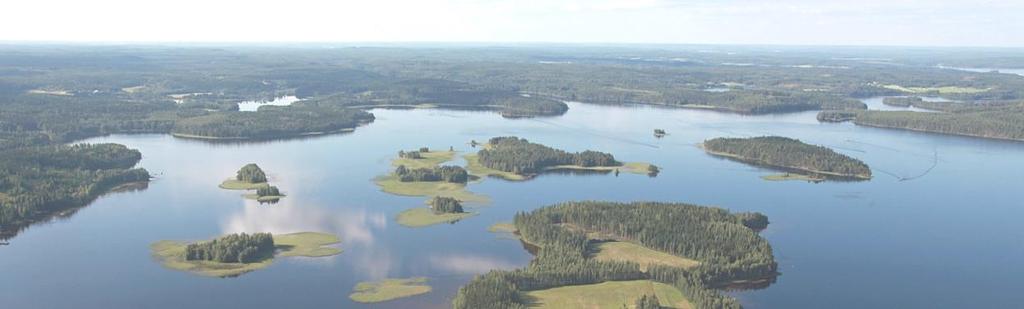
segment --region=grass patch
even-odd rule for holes
[[[393,175],[379,177],[374,180],[377,185],[380,186],[382,191],[396,195],[407,196],[420,196],[431,197],[438,196],[451,197],[464,202],[486,203],[490,200],[485,196],[476,194],[468,191],[465,184],[440,181],[432,182],[403,182]]]
[[[184,258],[185,249],[188,243],[179,241],[163,240],[155,243],[150,246],[153,257],[160,261],[165,268],[188,272],[211,277],[233,277],[264,268],[272,264],[274,258],[268,258],[258,262],[250,263],[224,263],[209,261],[189,261]],[[273,235],[276,249],[275,257],[280,256],[286,257],[291,256],[322,257],[340,254],[342,250],[338,248],[324,246],[340,243],[340,239],[336,235],[310,232],[301,233]]]
[[[404,165],[408,168],[412,169],[423,168],[431,168],[454,159],[456,152],[452,151],[432,151],[428,152],[420,153],[422,158],[420,159],[397,158],[392,160],[391,165],[396,167],[400,165]]]
[[[569,286],[526,292],[524,296],[530,303],[530,308],[552,308],[622,309],[624,304],[628,308],[633,308],[635,303],[636,299],[644,295],[653,295],[657,297],[662,308],[688,309],[693,308],[692,304],[685,298],[679,290],[667,284],[646,280],[637,280],[633,281],[616,281],[587,285]]]
[[[782,174],[776,174],[761,176],[762,179],[769,181],[801,181],[816,182],[820,182],[825,180],[824,178],[794,173],[784,173]]]
[[[257,183],[251,183],[243,181],[232,179],[227,179],[218,186],[223,189],[232,190],[255,190],[269,185],[265,182]]]
[[[130,93],[134,93],[139,92],[147,88],[145,85],[139,85],[141,86],[126,87],[121,89],[123,92]]]
[[[438,224],[449,223],[453,223],[466,218],[477,215],[474,213],[456,213],[434,214],[432,210],[425,208],[412,208],[404,211],[398,214],[396,218],[397,222],[402,225],[408,227],[425,227]]]
[[[387,301],[424,294],[429,292],[433,289],[426,283],[427,279],[423,277],[418,278],[400,279],[388,279],[372,282],[361,282],[355,285],[353,293],[348,297],[354,301],[362,303],[374,303]]]
[[[466,170],[472,175],[480,177],[486,177],[490,176],[512,181],[520,181],[529,179],[529,177],[513,173],[490,168],[483,165],[479,162],[477,154],[468,154],[463,156],[467,163]]]
[[[993,88],[956,87],[958,86],[930,87],[905,87],[897,85],[884,85],[883,88],[890,89],[910,93],[929,93],[952,94],[968,94],[985,92],[990,90]]]
[[[285,195],[281,195],[259,196],[256,194],[244,194],[243,197],[247,199],[256,200],[260,202],[265,202],[278,201],[283,198],[287,196]]]
[[[651,265],[660,265],[684,268],[689,268],[694,267],[700,264],[698,261],[681,257],[647,248],[643,246],[628,242],[612,241],[608,242],[601,242],[596,247],[596,252],[593,256],[594,259],[605,261],[621,261],[639,263],[641,271],[645,271]]]
[[[509,222],[500,222],[492,225],[488,227],[488,231],[494,233],[513,233],[517,231],[517,230],[513,223]]]
[[[621,172],[637,174],[648,174],[648,169],[651,164],[642,162],[628,162],[620,166],[601,166],[587,167],[575,165],[561,165],[545,168],[545,170],[570,170],[593,171],[613,171],[618,170]]]

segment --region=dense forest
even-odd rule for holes
[[[1008,105],[1010,106],[963,109],[954,112],[938,113],[928,113],[904,111],[860,111],[853,120],[856,125],[903,129],[928,132],[990,138],[1024,141],[1024,104]]]
[[[456,213],[462,213],[464,212],[463,208],[461,204],[457,199],[449,197],[439,196],[434,196],[429,202],[430,207],[435,214]]]
[[[796,170],[822,176],[867,179],[871,178],[872,173],[869,167],[861,161],[836,152],[826,147],[807,144],[795,139],[775,136],[748,138],[718,138],[707,140],[703,143],[703,148],[711,154],[757,164]]]
[[[267,186],[263,187],[257,188],[256,193],[258,197],[279,196],[281,196],[281,193],[278,187],[274,186]]]
[[[456,183],[466,183],[470,177],[468,173],[462,166],[436,166],[429,168],[420,168],[412,169],[408,168],[404,165],[400,165],[395,169],[394,174],[398,177],[401,182],[431,182],[440,181]]]
[[[33,146],[6,150],[0,150],[0,240],[12,237],[22,228],[33,222],[46,219],[61,212],[83,206],[102,194],[122,184],[149,180],[150,176],[146,170],[132,168],[141,158],[141,152],[116,144],[80,144],[72,145]]]
[[[367,112],[359,110],[342,108],[261,106],[257,112],[232,112],[212,113],[208,115],[186,118],[177,121],[171,132],[178,136],[189,137],[223,139],[269,139],[286,137],[332,133],[354,128],[359,125],[373,121],[374,116]]]
[[[616,161],[611,154],[588,150],[581,152],[571,153],[528,141],[517,137],[496,137],[490,139],[483,149],[478,152],[479,162],[486,167],[503,171],[524,175],[536,174],[542,172],[545,168],[562,165],[572,165],[584,167],[611,166],[622,166],[621,162]]]
[[[236,180],[249,183],[260,183],[267,182],[267,178],[265,173],[256,163],[251,163],[244,166],[237,171],[236,176]]]
[[[515,225],[524,241],[539,247],[536,258],[525,268],[508,271],[493,271],[477,277],[460,289],[454,301],[454,308],[527,308],[520,292],[572,285],[590,284],[611,281],[647,279],[674,285],[698,308],[741,308],[739,302],[712,289],[737,280],[753,280],[771,278],[778,273],[770,245],[753,230],[743,224],[744,219],[723,209],[684,204],[643,202],[625,203],[601,202],[567,202],[515,215]],[[589,253],[596,241],[588,238],[587,233],[607,235],[667,253],[700,261],[699,266],[687,269],[665,266],[652,266],[642,272],[638,264],[626,261],[600,261],[589,258]]]
[[[259,261],[273,256],[275,249],[274,241],[272,235],[268,233],[258,233],[250,234],[243,233],[227,235],[213,240],[203,242],[188,244],[185,249],[185,260],[196,260],[211,261],[223,263],[250,263]]]

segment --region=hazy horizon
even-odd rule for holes
[[[187,43],[253,43],[372,44],[404,43],[537,44],[618,44],[911,47],[1024,47],[1024,21],[1014,15],[1024,10],[1024,2],[943,0],[935,1],[837,1],[785,0],[772,2],[747,0],[710,1],[704,0],[554,0],[550,1],[458,0],[433,1],[389,0],[369,2],[346,1],[327,3],[312,0],[276,1],[234,1],[206,2],[195,0],[140,5],[136,2],[120,0],[102,0],[87,2],[63,0],[8,3],[8,12],[17,12],[0,21],[0,43]]]

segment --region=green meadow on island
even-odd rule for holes
[[[151,253],[165,268],[212,277],[233,277],[268,267],[278,257],[325,257],[340,254],[342,249],[330,246],[340,244],[340,239],[335,235],[311,232],[274,235],[267,233],[245,234],[232,234],[207,241],[191,242],[164,240],[151,245]]]

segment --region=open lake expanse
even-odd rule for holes
[[[753,116],[689,109],[571,103],[563,116],[511,119],[493,112],[432,109],[371,109],[376,119],[348,133],[276,141],[233,143],[177,138],[167,134],[114,135],[87,139],[81,143],[118,143],[142,151],[141,165],[155,177],[146,187],[104,195],[89,205],[52,222],[31,225],[0,248],[0,297],[3,308],[188,308],[211,307],[266,308],[449,308],[459,289],[477,275],[496,269],[510,270],[526,266],[534,257],[511,235],[487,231],[492,224],[511,221],[514,215],[564,201],[587,200],[684,202],[766,214],[772,224],[759,233],[769,241],[781,274],[768,287],[728,291],[747,308],[968,308],[972,307],[1009,308],[1024,304],[1024,295],[1011,290],[1023,278],[1024,230],[1020,228],[1024,197],[1024,143],[865,127],[847,123],[818,123],[815,111]],[[568,151],[598,150],[613,153],[618,160],[655,163],[661,170],[657,177],[627,173],[548,173],[520,183],[493,178],[470,182],[467,190],[487,197],[491,202],[464,204],[475,215],[453,223],[414,228],[398,224],[395,217],[404,210],[426,207],[423,197],[403,197],[382,192],[373,179],[388,174],[397,151],[426,147],[476,153],[470,142],[498,136],[514,136]],[[318,232],[338,235],[342,252],[334,256],[280,258],[264,269],[233,278],[211,278],[165,268],[150,252],[150,245],[161,240],[197,241],[239,232]],[[870,164],[874,178],[857,182],[766,181],[760,177],[778,172],[707,155],[698,145],[708,138],[783,135],[832,149]],[[348,297],[359,282],[423,276],[432,289],[427,293],[382,303],[362,304]],[[217,186],[245,163],[257,163],[286,197],[275,203],[261,203]],[[657,128],[668,133],[659,139],[650,133]],[[451,164],[466,165],[459,154]]]

